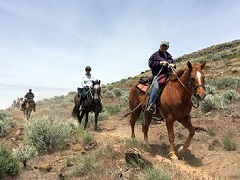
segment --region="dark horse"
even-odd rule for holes
[[[191,140],[195,133],[195,130],[191,122],[190,112],[192,108],[192,103],[191,99],[194,95],[200,102],[205,97],[204,80],[204,74],[202,70],[204,67],[206,62],[200,64],[196,64],[192,65],[189,61],[186,68],[182,69],[177,72],[172,74],[159,99],[159,103],[161,107],[157,109],[156,114],[155,112],[154,117],[163,118],[166,120],[166,124],[170,145],[170,150],[169,154],[172,161],[177,161],[178,159],[174,151],[174,132],[173,125],[176,120],[189,130],[189,134],[187,139],[185,143],[177,150],[180,152],[184,152],[189,146]],[[147,148],[150,148],[148,140],[148,131],[153,115],[145,111],[146,105],[149,97],[145,95],[145,93],[139,90],[134,83],[130,90],[129,99],[129,103],[131,111],[130,123],[132,132],[131,137],[135,138],[134,128],[136,120],[138,119],[142,110],[144,111],[145,122],[142,127],[142,130],[144,134],[144,138]]]
[[[35,110],[35,103],[31,98],[30,100],[26,100],[26,103],[24,111],[23,110],[24,115],[27,119],[28,120],[29,120],[32,110]]]
[[[80,116],[79,106],[80,107],[79,103],[80,97],[82,95],[77,94],[74,98],[74,101],[75,105],[73,109],[72,114],[73,117],[77,117],[79,123],[81,124],[82,119],[85,114],[86,114],[84,129],[86,129],[86,128],[88,121],[89,112],[94,112],[95,114],[95,126],[94,130],[96,131],[97,130],[98,116],[101,111],[102,111],[101,94],[100,80],[97,80],[93,82],[93,84],[92,88],[89,89],[87,96],[84,102],[83,103],[83,109]]]

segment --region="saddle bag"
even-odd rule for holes
[[[164,74],[163,74],[159,76],[158,77],[157,81],[158,80],[159,87],[160,87],[164,86],[167,78],[168,77]]]

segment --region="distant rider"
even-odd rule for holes
[[[32,89],[29,89],[29,92],[24,96],[24,100],[21,106],[21,110],[22,112],[25,108],[27,100],[28,101],[33,102],[34,103],[34,107],[33,111],[35,112],[36,110],[35,103],[33,99],[34,99],[34,93],[32,93]]]
[[[80,99],[80,103],[79,101],[80,106],[79,110],[81,111],[82,109],[83,101],[86,99],[88,90],[92,87],[93,83],[93,81],[97,80],[92,76],[93,75],[89,72],[91,72],[91,68],[90,66],[86,66],[85,71],[86,73],[82,78],[80,92],[81,94]]]

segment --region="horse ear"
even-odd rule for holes
[[[192,66],[191,61],[190,63],[189,60],[187,64],[189,69],[192,70]]]
[[[93,79],[92,81],[93,87],[95,85],[95,81]]]
[[[206,63],[206,61],[205,61],[200,65],[201,69],[203,69]]]
[[[100,79],[99,82],[99,86],[101,82],[101,81]]]

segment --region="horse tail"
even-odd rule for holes
[[[75,105],[72,111],[72,117],[77,117],[77,106]]]

